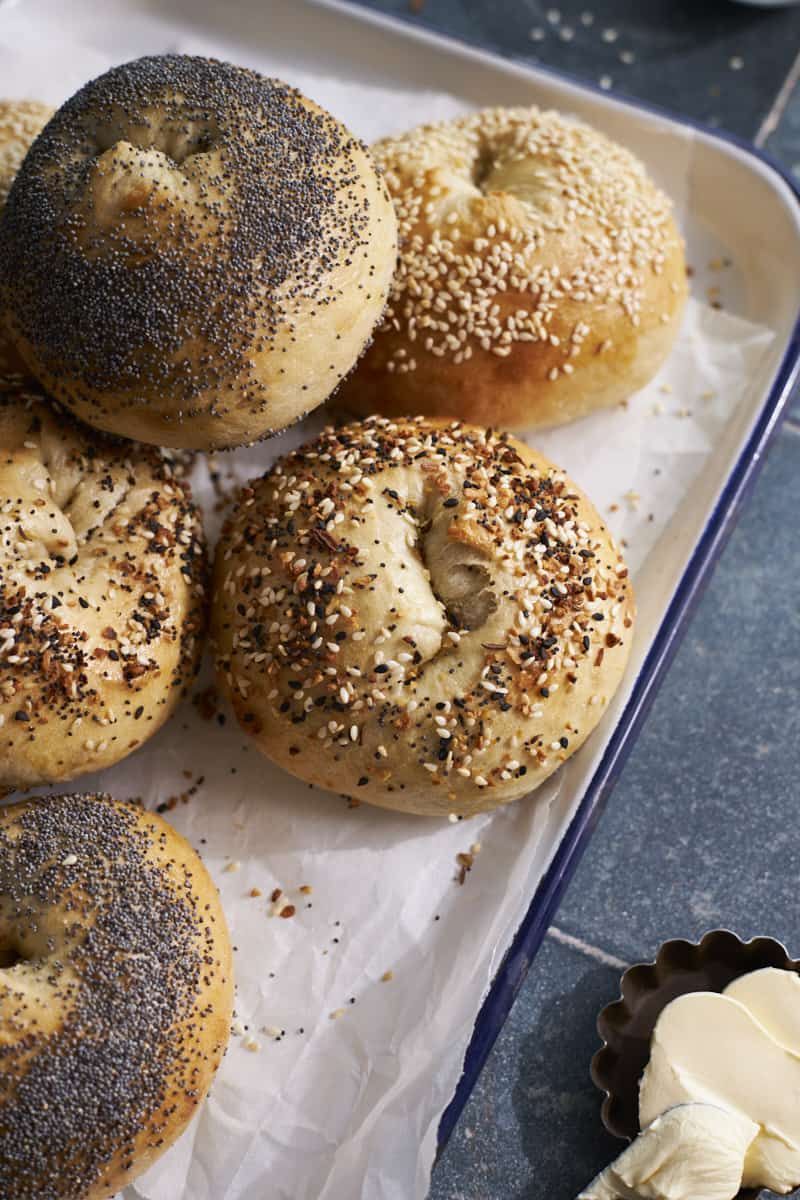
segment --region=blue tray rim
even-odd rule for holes
[[[517,996],[569,882],[585,850],[686,630],[705,587],[763,466],[766,452],[782,423],[792,390],[800,377],[800,308],[781,362],[757,420],[711,512],[672,597],[601,760],[505,954],[480,1007],[455,1091],[439,1122],[437,1155],[445,1148]],[[419,40],[506,67],[510,63],[522,73],[547,75],[607,102],[659,116],[720,143],[732,145],[783,181],[800,210],[800,186],[770,154],[743,138],[655,104],[604,90],[595,84],[518,55],[503,55],[472,40],[442,33],[408,16],[389,14],[367,7],[362,0],[311,0],[321,6],[397,33],[406,39]]]

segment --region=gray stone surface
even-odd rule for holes
[[[771,449],[764,471],[723,556],[557,917],[558,928],[605,953],[630,961],[647,960],[666,937],[695,937],[710,927],[729,926],[745,937],[763,932],[782,939],[800,957],[800,904],[796,897],[797,814],[800,789],[800,402],[795,398],[791,421]],[[800,10],[755,10],[724,0],[577,0],[485,0],[428,0],[420,6],[401,0],[364,0],[372,6],[466,38],[511,55],[531,57],[592,80],[610,73],[616,88],[752,138],[772,110],[800,46]],[[538,955],[461,1120],[434,1173],[429,1200],[569,1200],[614,1154],[618,1145],[601,1128],[598,1096],[588,1077],[589,1060],[597,1044],[594,1026],[597,1011],[617,994],[619,971],[549,938]],[[800,176],[800,86],[784,89],[786,101],[766,149]],[[623,65],[618,53],[632,49],[636,61]],[[581,25],[580,13],[594,14],[592,26]],[[618,31],[614,41],[603,40],[603,28]],[[545,31],[537,43],[528,37],[534,27]]]
[[[435,1172],[431,1200],[534,1200],[574,1196],[618,1151],[622,1145],[604,1131],[598,1118],[599,1094],[589,1079],[587,1065],[598,1044],[595,1025],[597,1011],[618,996],[619,973],[547,938],[540,951],[476,1089]]]
[[[687,116],[722,126],[745,137],[754,136],[759,122],[791,66],[800,42],[800,9],[767,10],[723,0],[360,0],[364,5],[464,39],[511,56],[539,62],[596,84],[609,75],[614,90],[660,105]],[[583,24],[584,13],[591,17],[591,25]]]
[[[800,788],[800,706],[798,702],[800,623],[798,513],[800,509],[800,435],[786,430],[772,447],[764,471],[713,577],[589,849],[570,886],[557,918],[559,926],[628,960],[649,957],[663,939],[676,936],[694,938],[710,927],[729,926],[744,937],[765,932],[786,941],[800,957],[799,906],[794,886],[798,837],[796,818]]]

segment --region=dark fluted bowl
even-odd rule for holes
[[[774,939],[762,936],[745,943],[730,930],[712,930],[697,943],[676,939],[662,944],[653,962],[638,964],[627,969],[621,979],[620,998],[605,1007],[598,1016],[597,1027],[602,1043],[591,1062],[591,1078],[603,1095],[601,1114],[604,1125],[612,1135],[629,1141],[639,1133],[638,1104],[639,1082],[649,1059],[651,1037],[658,1017],[666,1005],[677,996],[694,991],[722,991],[733,979],[768,966],[800,972],[800,962],[791,959],[785,947]],[[740,1192],[739,1200],[748,1200],[760,1194],[755,1189]]]

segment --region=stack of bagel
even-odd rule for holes
[[[0,789],[59,784],[121,761],[167,721],[194,678],[208,623],[219,685],[258,750],[298,778],[356,799],[420,815],[472,815],[523,798],[556,770],[592,732],[623,677],[636,611],[629,572],[600,515],[574,482],[511,432],[562,423],[626,400],[656,372],[673,342],[686,292],[683,246],[667,201],[631,154],[585,124],[534,108],[493,109],[384,140],[369,151],[334,118],[287,84],[214,60],[168,55],[132,61],[89,83],[54,114],[35,102],[0,102]],[[19,800],[0,811],[0,1046],[11,1048],[0,1084],[0,1168],[7,1200],[100,1200],[134,1178],[176,1139],[210,1084],[226,1043],[232,1003],[230,947],[218,895],[194,851],[158,817],[110,797],[78,794]],[[208,570],[201,515],[191,496],[186,453],[232,449],[268,438],[328,401],[338,420],[240,489]],[[45,1091],[60,1101],[34,1116]]]

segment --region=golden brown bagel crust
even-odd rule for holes
[[[631,644],[634,602],[627,569],[594,508],[561,471],[509,435],[431,419],[369,420],[323,433],[317,440],[290,454],[243,491],[217,549],[212,625],[219,681],[244,728],[268,757],[303,780],[382,806],[423,814],[473,814],[511,801],[532,790],[580,746],[598,720],[621,679]]]
[[[161,451],[116,440],[80,426],[21,383],[0,380],[0,790],[64,780],[117,763],[154,733],[171,715],[197,667],[204,621],[205,554],[200,519],[187,487]]]
[[[0,253],[6,260],[4,298],[11,335],[32,371],[75,414],[102,430],[156,444],[207,450],[252,442],[290,424],[323,402],[360,356],[384,307],[396,259],[396,221],[387,190],[364,146],[330,115],[288,85],[215,60],[169,55],[128,62],[86,85],[58,111],[15,180],[0,227]]]
[[[32,142],[52,115],[52,109],[35,100],[0,100],[0,214],[12,183]],[[0,322],[0,374],[25,371],[24,363],[13,345],[8,339]]]
[[[68,795],[34,799],[0,809],[0,1172],[4,1200],[107,1200],[138,1176],[175,1141],[202,1102],[223,1055],[229,1034],[233,999],[231,948],[217,890],[194,849],[161,818],[134,805],[95,795]]]
[[[646,383],[660,367],[675,338],[687,291],[683,244],[666,198],[652,183],[638,159],[590,127],[537,108],[495,108],[379,142],[372,150],[385,175],[398,215],[401,245],[398,268],[385,318],[369,351],[337,395],[336,405],[359,414],[377,411],[392,416],[415,413],[518,428],[556,425],[621,402]]]

